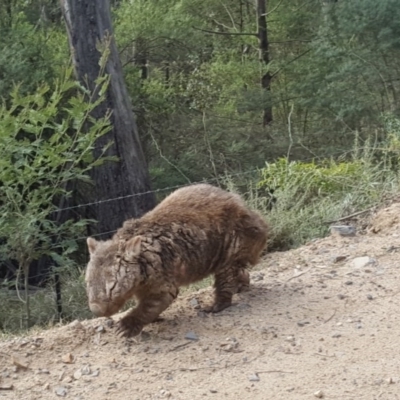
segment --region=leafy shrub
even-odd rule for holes
[[[348,161],[340,161],[328,160],[318,163],[308,163],[296,161],[289,162],[285,157],[274,163],[269,163],[260,172],[261,177],[257,185],[257,189],[252,197],[252,201],[256,207],[267,213],[272,229],[270,244],[271,248],[284,249],[300,245],[313,238],[324,236],[329,230],[329,222],[376,204],[386,193],[398,190],[398,172],[388,169],[383,161],[376,163],[372,162],[377,151],[369,148],[360,156]],[[276,199],[271,211],[268,209],[265,194],[271,188],[275,189],[273,194]]]
[[[43,85],[32,94],[21,95],[17,86],[12,93],[9,106],[3,105],[0,109],[0,261],[15,260],[18,264],[19,274],[24,276],[26,312],[27,325],[29,326],[30,314],[28,285],[29,269],[31,262],[46,256],[58,265],[67,268],[74,265],[72,254],[78,249],[77,237],[81,236],[90,220],[82,219],[60,221],[58,209],[61,199],[71,196],[70,183],[78,181],[89,182],[88,171],[106,158],[93,160],[92,151],[95,140],[109,130],[108,116],[95,121],[90,116],[91,111],[96,107],[101,98],[92,103],[87,101],[85,93],[79,85],[70,79],[70,70],[64,79],[58,82],[51,94],[48,85]],[[102,78],[98,81],[100,92],[108,82]]]

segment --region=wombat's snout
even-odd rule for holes
[[[111,313],[107,305],[105,307],[100,305],[96,303],[90,303],[89,305],[90,309],[94,315],[95,314],[98,317],[107,317],[111,315]]]

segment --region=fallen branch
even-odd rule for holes
[[[169,350],[169,352],[171,352],[176,350],[187,346],[193,343],[193,341],[189,341],[187,342],[186,342],[182,344],[176,346]]]
[[[326,320],[325,319],[324,324],[328,322],[334,317],[336,313],[336,309],[335,309],[333,314]]]
[[[372,210],[376,205],[373,206],[367,209],[354,213],[338,219],[329,221],[326,221],[323,223],[327,224],[344,221],[345,220],[349,219],[367,212]]]
[[[311,267],[306,270],[301,272],[300,272],[297,274],[287,279],[285,283],[286,283],[293,279],[300,277],[302,275],[303,275],[308,272],[313,268]]]
[[[335,358],[337,356],[333,355],[329,355],[318,353],[314,353],[314,355],[317,355],[323,357]]]
[[[292,374],[295,372],[291,371],[275,370],[263,370],[261,371],[256,371],[255,374],[266,373],[285,373]]]

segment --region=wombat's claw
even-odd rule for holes
[[[117,334],[121,337],[127,337],[127,338],[131,337],[136,336],[142,331],[143,327],[143,326],[139,324],[134,320],[131,318],[124,318],[119,321],[117,329]]]
[[[208,306],[203,308],[202,311],[206,313],[217,313],[231,306],[231,303],[217,303],[210,306]]]
[[[241,293],[245,292],[250,291],[250,286],[247,284],[239,284],[238,287],[237,293]]]

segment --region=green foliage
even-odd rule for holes
[[[60,34],[60,29],[53,26],[49,26],[44,29],[39,29],[39,24],[31,22],[33,16],[31,11],[22,5],[14,8],[12,14],[2,18],[3,24],[0,23],[0,34],[2,39],[0,45],[0,89],[1,97],[8,100],[14,85],[18,84],[22,93],[34,92],[38,86],[45,82],[52,82],[55,77],[57,72],[61,72],[69,56],[65,34]]]
[[[86,305],[87,300],[86,289],[82,270],[76,268],[64,269],[60,270],[63,305],[64,322],[68,322],[76,319],[81,319],[90,318],[92,315],[89,309]],[[0,291],[0,332],[11,333],[20,332],[24,330],[26,325],[26,314],[25,305],[21,301],[17,292],[14,290],[3,287]],[[30,291],[30,302],[31,318],[35,323],[35,327],[47,327],[60,322],[57,312],[54,286],[49,284],[46,288]]]
[[[332,221],[376,204],[388,193],[396,192],[399,188],[399,177],[397,171],[388,167],[387,156],[382,154],[382,149],[368,147],[362,151],[355,149],[353,159],[339,162],[331,160],[320,163],[291,161],[283,158],[274,163],[270,163],[264,168],[260,170],[260,179],[257,185],[256,195],[251,196],[255,206],[269,213],[269,218],[272,228],[271,247],[281,249],[300,245],[313,238],[324,236],[328,231],[329,225],[326,221]],[[275,188],[274,194],[276,201],[271,211],[267,211],[264,193],[271,188]]]
[[[314,162],[305,162],[293,161],[289,162],[287,158],[282,158],[273,163],[267,163],[267,166],[261,170],[261,174],[262,178],[258,184],[258,188],[279,188],[284,190],[288,187],[296,188],[296,191],[292,193],[295,197],[302,197],[308,201],[309,199],[316,200],[321,197],[331,197],[344,191],[352,192],[354,188],[363,183],[368,184],[369,177],[367,174],[370,167],[366,159],[358,159],[351,161],[338,161],[331,160],[318,164]]]
[[[21,95],[18,86],[11,92],[10,106],[2,105],[0,111],[0,260],[16,260],[25,277],[25,287],[26,291],[30,263],[46,255],[63,267],[70,267],[73,263],[71,256],[77,249],[77,235],[84,230],[89,221],[84,219],[75,221],[71,219],[60,223],[58,206],[61,199],[71,195],[70,183],[80,181],[89,182],[88,171],[104,159],[93,159],[92,151],[95,140],[110,129],[108,116],[95,121],[90,117],[90,113],[101,99],[93,103],[87,102],[85,92],[71,80],[69,71],[64,78],[56,83],[52,92],[47,85],[40,86],[35,93],[28,95]],[[99,87],[106,85],[107,81],[99,81]]]

